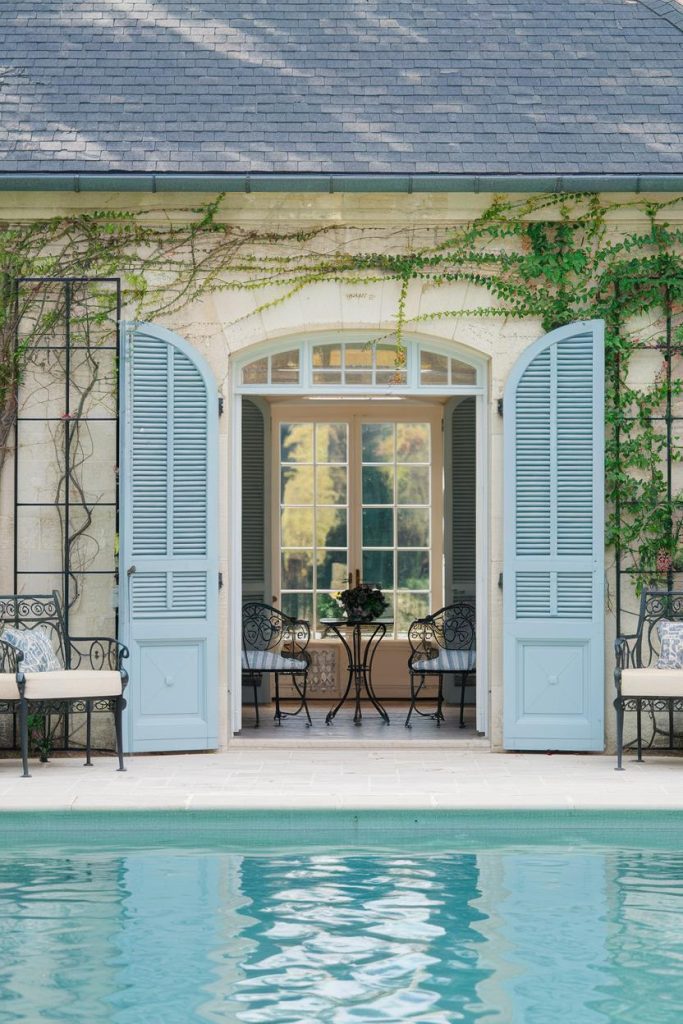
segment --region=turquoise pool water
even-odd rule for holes
[[[683,827],[677,816],[405,815],[5,815],[0,818],[0,1022],[109,1024],[189,1024],[211,1022],[326,1024],[497,1022],[504,1024],[680,1024],[683,1016]]]

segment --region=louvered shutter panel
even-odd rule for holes
[[[242,446],[245,456],[242,460],[242,588],[243,600],[268,601],[271,595],[267,593],[266,550],[266,503],[265,484],[266,462],[266,421],[263,413],[256,403],[246,398],[242,398]]]
[[[450,582],[451,593],[447,595],[447,601],[456,600],[464,596],[474,598],[476,590],[476,400],[471,396],[459,402],[452,411],[451,430],[450,472],[448,476],[446,501],[450,501],[451,513],[450,559],[451,563]]]
[[[128,718],[129,749],[133,751],[208,749],[218,745],[217,700],[217,545],[216,466],[217,398],[210,374],[200,357],[180,338],[154,325],[137,325],[124,331],[123,347],[126,382],[123,413],[122,474],[122,625],[131,651]]]
[[[576,323],[546,335],[522,356],[508,380],[504,402],[505,460],[504,648],[504,743],[507,749],[603,750],[604,734],[604,342],[602,321]]]

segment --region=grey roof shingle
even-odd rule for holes
[[[13,0],[0,6],[0,172],[86,171],[195,172],[597,173],[629,171],[654,174],[683,172],[683,5],[674,0],[349,0]]]

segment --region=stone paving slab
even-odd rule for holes
[[[22,779],[18,760],[0,761],[0,809],[7,811],[172,809],[367,808],[452,809],[658,809],[683,810],[683,757],[670,755],[648,756],[642,765],[627,758],[625,772],[616,773],[614,756],[594,755],[500,754],[470,750],[422,749],[281,748],[269,750],[260,747],[213,754],[146,755],[127,758],[128,771],[118,774],[114,758],[97,758],[91,769],[83,766],[81,758],[57,758],[47,764],[31,763],[32,778]]]

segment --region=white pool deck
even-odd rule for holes
[[[113,757],[97,758],[92,768],[84,768],[82,756],[60,757],[45,765],[31,762],[32,778],[22,779],[18,760],[0,760],[0,809],[7,811],[177,809],[183,810],[297,808],[521,809],[683,809],[683,756],[649,755],[642,765],[627,757],[624,772],[616,773],[614,757],[597,755],[498,754],[471,743],[468,748],[432,744],[397,747],[352,744],[331,746],[281,745],[272,743],[240,745],[224,753],[129,756],[126,773],[116,773]]]

